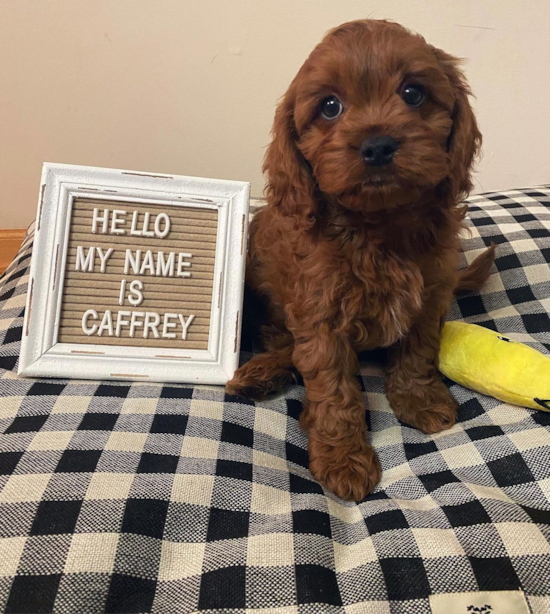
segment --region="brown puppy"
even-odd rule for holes
[[[459,275],[459,232],[467,207],[458,205],[472,187],[470,169],[482,139],[468,100],[469,89],[456,59],[395,23],[367,20],[347,23],[331,31],[306,60],[276,111],[272,141],[265,158],[268,206],[255,216],[251,224],[247,284],[268,303],[269,326],[264,327],[265,351],[240,368],[226,388],[232,393],[257,397],[272,392],[290,379],[293,365],[303,376],[308,395],[300,423],[309,434],[310,471],[316,479],[344,499],[362,499],[380,480],[380,466],[374,450],[367,442],[364,401],[358,382],[358,351],[379,347],[390,348],[386,393],[397,418],[429,434],[453,426],[457,405],[436,370],[441,328],[456,289],[477,289],[487,277],[493,258],[492,248]]]

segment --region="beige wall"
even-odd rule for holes
[[[370,17],[394,19],[423,34],[431,42],[469,60],[466,70],[477,97],[475,105],[485,140],[484,157],[479,167],[477,191],[550,182],[550,78],[550,2],[544,0],[131,0],[0,0],[0,227],[24,227],[34,218],[42,161],[114,167],[148,171],[251,180],[253,196],[262,193],[261,162],[273,116],[274,105],[305,58],[327,29],[349,19]]]

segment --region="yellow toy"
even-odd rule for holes
[[[546,356],[526,345],[512,340],[498,333],[480,326],[461,322],[447,322],[443,328],[439,359],[439,369],[448,378],[466,387],[486,395],[492,396],[502,401],[512,404],[550,412],[550,357]]]

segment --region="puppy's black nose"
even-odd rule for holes
[[[360,153],[367,164],[371,166],[382,166],[391,163],[396,152],[399,147],[399,143],[391,137],[387,136],[375,136],[367,139],[360,145]]]

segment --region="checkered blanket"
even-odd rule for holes
[[[550,414],[510,406],[447,382],[460,404],[459,421],[452,429],[430,437],[397,421],[386,400],[381,367],[375,360],[363,363],[360,375],[372,440],[379,454],[384,476],[376,491],[360,504],[341,501],[314,482],[307,468],[306,438],[297,424],[305,389],[297,384],[272,400],[254,403],[225,395],[222,387],[64,380],[27,380],[16,376],[33,233],[0,282],[0,612],[120,613],[124,612],[187,613],[194,612],[261,613],[429,613],[429,595],[475,591],[523,590],[532,613],[550,612]],[[464,237],[464,265],[493,241],[499,244],[496,267],[483,293],[457,299],[449,316],[490,327],[548,354],[550,348],[550,189],[541,188],[472,197],[469,217],[472,234]],[[243,361],[251,355],[244,339]]]

